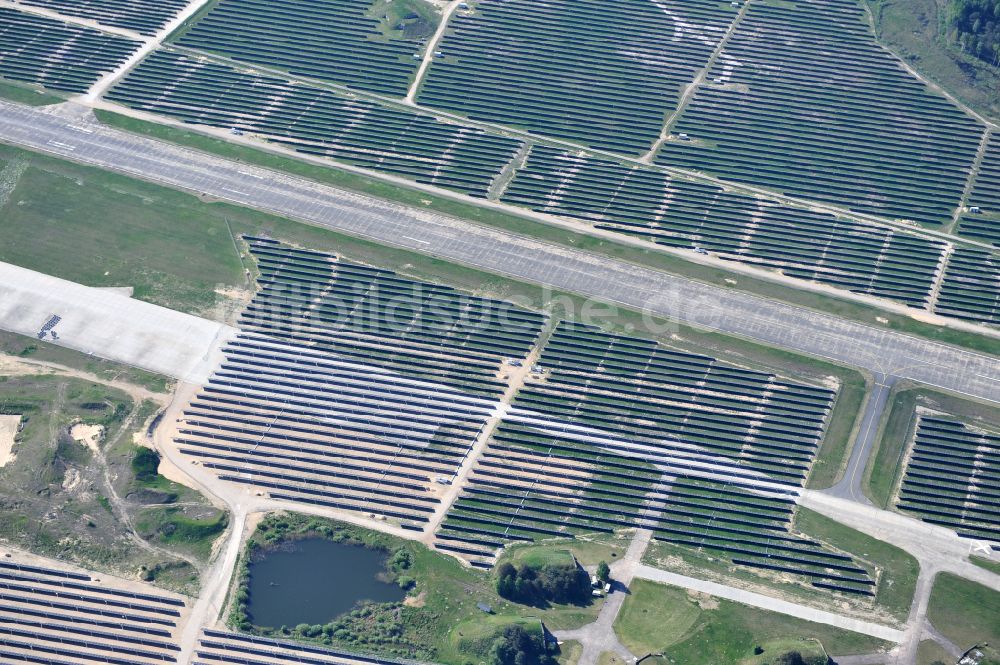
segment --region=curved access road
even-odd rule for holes
[[[1000,340],[996,356],[976,353],[696,281],[584,251],[558,246],[434,213],[404,207],[269,170],[243,164],[106,127],[85,116],[71,117],[57,107],[35,108],[0,101],[0,141],[60,156],[70,160],[116,171],[165,185],[208,195],[386,245],[408,249],[511,278],[585,296],[708,329],[890,375],[1000,403]]]

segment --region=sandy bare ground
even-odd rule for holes
[[[80,423],[71,426],[70,434],[73,439],[87,446],[92,452],[99,453],[99,444],[103,437],[105,428],[101,425],[92,425]]]
[[[130,286],[123,286],[119,287],[96,287],[101,289],[112,293],[116,293],[125,297],[132,297],[134,291],[134,287]]]
[[[19,429],[21,415],[0,415],[0,469],[14,459],[13,448],[15,437]]]

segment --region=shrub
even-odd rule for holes
[[[136,479],[140,481],[149,481],[155,479],[158,473],[158,468],[160,460],[159,454],[154,450],[141,446],[136,448],[131,464]]]
[[[547,652],[542,635],[530,633],[521,625],[515,624],[506,627],[494,642],[490,650],[489,661],[491,665],[555,665],[556,661]]]

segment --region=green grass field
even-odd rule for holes
[[[977,556],[971,556],[970,561],[974,564],[984,569],[994,573],[1000,575],[1000,562],[990,560]]]
[[[1000,429],[1000,409],[986,404],[928,388],[915,387],[909,383],[901,383],[894,387],[881,423],[876,446],[871,455],[862,486],[866,494],[877,506],[887,509],[903,474],[903,462],[912,439],[916,422],[916,407],[918,406],[953,415],[963,420]]]
[[[811,489],[823,489],[833,486],[839,479],[846,467],[850,453],[850,444],[859,425],[858,420],[867,390],[867,383],[863,375],[855,371],[841,371],[839,375],[841,386],[821,445],[807,482],[807,487]]]
[[[419,208],[424,208],[553,243],[600,253],[640,265],[648,266],[725,288],[732,288],[882,327],[982,351],[995,352],[995,343],[979,335],[921,322],[912,318],[844,299],[797,289],[783,284],[732,273],[726,270],[694,263],[654,248],[646,249],[609,241],[587,234],[574,232],[507,212],[460,201],[329,166],[316,164],[284,155],[236,144],[192,131],[149,122],[98,109],[97,116],[105,124],[143,135],[190,147],[231,159],[296,175],[319,182]]]
[[[939,33],[940,19],[945,3],[939,0],[866,0],[866,4],[873,15],[878,39],[903,60],[966,104],[995,121],[1000,120],[1000,70],[972,57],[961,53],[943,43]]]
[[[33,106],[41,106],[60,103],[66,100],[54,94],[44,92],[27,85],[9,81],[0,80],[0,98],[10,101]]]
[[[612,563],[626,551],[632,531],[628,530],[620,533],[615,536],[603,535],[590,540],[578,539],[556,539],[542,541],[536,544],[521,545],[517,544],[505,547],[499,562],[524,563],[534,566],[540,566],[546,563],[563,564],[569,563],[572,555],[582,566],[595,566],[601,561]]]
[[[927,617],[938,631],[964,650],[981,643],[1000,644],[1000,593],[978,584],[947,573],[941,573],[936,578],[927,611]]]
[[[636,654],[661,653],[668,662],[692,665],[742,664],[767,661],[754,659],[753,648],[760,645],[765,651],[759,656],[771,658],[790,648],[806,648],[808,640],[818,640],[829,654],[838,655],[870,653],[889,647],[887,643],[877,639],[738,604],[733,602],[643,580],[636,580],[615,624],[615,630],[624,645]]]
[[[946,650],[936,642],[932,640],[926,640],[921,642],[918,646],[916,657],[916,665],[934,665],[934,663],[951,663],[955,661]]]
[[[799,507],[795,521],[795,529],[829,544],[839,550],[851,553],[869,568],[877,567],[881,569],[876,590],[876,601],[879,607],[901,622],[908,616],[919,571],[919,565],[915,558],[903,550],[850,528],[811,510]]]

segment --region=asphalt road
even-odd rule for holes
[[[825,492],[831,495],[868,505],[872,503],[863,492],[861,486],[865,471],[866,464],[877,438],[880,422],[888,401],[888,397],[897,378],[876,375],[875,384],[867,399],[861,424],[851,450],[851,455],[843,478],[835,485]]]
[[[412,209],[104,127],[92,120],[65,116],[55,107],[37,109],[0,101],[0,141],[54,154],[74,161],[107,168],[177,188],[198,192],[384,244],[409,249],[494,273],[669,317],[693,325],[865,368],[882,375],[908,379],[1000,403],[1000,359],[853,322],[844,319],[705,284],[587,252],[556,246],[425,211]]]

